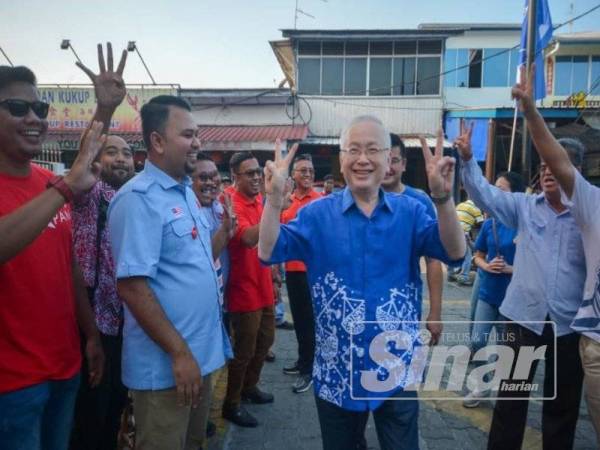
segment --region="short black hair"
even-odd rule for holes
[[[324,176],[323,181],[330,181],[328,180],[334,181],[334,178],[332,174],[328,174]]]
[[[394,133],[390,133],[391,145],[391,147],[399,147],[400,151],[400,156],[404,159],[406,159],[406,148],[400,136]]]
[[[243,151],[241,152],[237,152],[233,154],[229,162],[229,166],[231,171],[237,173],[241,164],[246,160],[255,159],[255,156],[251,152],[247,151]]]
[[[0,91],[13,83],[22,82],[30,84],[36,87],[36,78],[34,73],[28,68],[24,66],[11,67],[9,66],[0,66]]]
[[[153,132],[164,134],[166,124],[168,120],[170,107],[176,107],[184,109],[191,112],[191,105],[184,99],[176,96],[166,95],[161,95],[152,98],[149,102],[143,105],[140,112],[142,124],[143,137],[147,150],[151,150],[151,142],[150,137]]]
[[[294,168],[297,162],[302,161],[310,161],[312,164],[312,155],[308,153],[304,153],[299,155],[294,159],[292,166],[292,170]]]
[[[214,160],[206,153],[201,151],[197,153],[197,161],[209,161],[214,162]]]
[[[526,184],[523,177],[519,173],[512,171],[507,171],[499,173],[496,179],[505,178],[508,182],[511,188],[511,192],[525,192],[526,188]]]

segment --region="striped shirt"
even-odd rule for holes
[[[472,200],[468,200],[458,204],[456,208],[458,219],[465,233],[470,233],[473,227],[480,225],[483,221],[483,215],[481,211],[475,204]]]
[[[583,300],[572,324],[572,328],[597,342],[600,342],[600,210],[598,206],[600,202],[600,189],[586,181],[580,173],[576,171],[576,177],[573,195],[570,202],[565,202],[570,208],[576,222],[580,228],[584,248],[587,273],[584,288]]]

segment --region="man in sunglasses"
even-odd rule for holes
[[[81,376],[88,377],[90,385],[97,385],[102,377],[104,357],[80,270],[73,253],[70,202],[96,184],[99,167],[94,161],[104,142],[101,123],[95,122],[84,134],[80,151],[68,175],[58,177],[30,162],[41,150],[48,126],[48,105],[40,101],[34,73],[26,67],[0,67],[0,205],[0,350],[0,448],[50,448],[67,449],[72,422],[74,404],[80,380],[81,360],[79,326],[85,339],[84,351],[89,372]]]
[[[271,269],[260,264],[257,251],[259,223],[263,208],[262,197],[260,193],[262,181],[262,170],[256,158],[249,152],[238,152],[231,157],[230,168],[234,178],[235,187],[232,193],[233,208],[238,221],[238,227],[228,246],[230,261],[230,272],[226,293],[228,313],[233,335],[234,357],[229,363],[227,392],[222,409],[223,417],[239,426],[248,427],[256,427],[259,423],[241,404],[242,398],[253,403],[261,404],[274,402],[273,396],[260,390],[257,386],[265,359],[274,339],[275,330],[274,299]]]
[[[77,258],[82,271],[98,329],[99,329],[106,361],[104,376],[99,386],[93,388],[83,379],[76,404],[74,428],[70,448],[88,450],[115,449],[120,423],[120,417],[127,400],[127,391],[121,381],[121,360],[123,309],[122,302],[117,293],[114,262],[112,257],[108,228],[106,224],[108,207],[117,190],[134,175],[133,153],[126,141],[117,135],[107,136],[107,142],[99,157],[101,168],[100,178],[90,191],[76,199],[73,206],[74,246]],[[95,74],[81,63],[76,63],[90,78],[94,86],[97,102],[95,118],[105,124],[105,131],[108,131],[112,116],[125,97],[126,91],[123,76],[127,52],[123,51],[118,67],[113,70],[113,54],[111,44],[107,43],[107,64],[105,64],[102,46],[98,45],[99,74]]]

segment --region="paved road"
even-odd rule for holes
[[[275,403],[271,405],[246,405],[262,424],[256,429],[244,429],[230,424],[220,419],[218,407],[223,396],[226,379],[224,374],[217,384],[212,415],[218,426],[218,434],[209,442],[209,449],[214,450],[314,450],[321,449],[320,434],[314,398],[311,391],[298,395],[290,390],[295,377],[283,375],[281,368],[296,359],[296,344],[293,331],[277,330],[276,341],[274,348],[277,358],[276,362],[265,365],[260,386],[275,395]],[[486,447],[487,437],[493,409],[493,401],[483,402],[479,408],[471,409],[463,408],[460,401],[442,401],[428,400],[423,396],[424,400],[420,402],[420,446],[422,450],[473,449],[482,449]],[[469,288],[448,284],[444,288],[443,319],[449,321],[462,321],[467,320],[471,292]],[[541,401],[532,400],[530,404],[527,427],[523,449],[541,449]],[[581,450],[596,449],[595,434],[586,409],[582,403],[574,448]],[[368,423],[366,433],[369,449],[379,449],[372,419]],[[542,380],[542,370],[538,370],[536,380]],[[428,307],[425,301],[424,310]]]

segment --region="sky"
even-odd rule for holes
[[[70,39],[73,47],[85,64],[97,72],[96,43],[110,41],[118,55],[130,39],[134,40],[157,83],[178,84],[185,88],[213,88],[274,87],[284,78],[267,41],[282,39],[281,29],[293,28],[296,0],[142,0],[103,0],[99,2],[56,0],[0,0],[0,45],[15,65],[25,65],[34,70],[40,83],[89,83],[87,76],[74,65],[75,58],[71,52],[60,49],[61,39]],[[519,23],[522,19],[524,0],[298,0],[298,7],[316,18],[299,15],[297,29],[378,29],[415,28],[423,22],[503,22]],[[553,21],[556,25],[598,4],[600,0],[549,0]],[[130,53],[125,72],[126,84],[151,83],[137,54]],[[572,31],[600,30],[600,9],[572,25]],[[0,65],[7,61],[0,54]],[[567,26],[560,32],[569,32]]]

